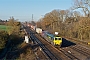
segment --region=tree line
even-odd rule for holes
[[[59,35],[62,36],[72,38],[76,38],[82,40],[89,40],[90,38],[90,10],[89,12],[90,4],[90,0],[73,0],[73,6],[66,10],[64,10],[56,9],[50,12],[45,14],[43,18],[40,19],[37,23],[37,27],[39,27],[43,29],[43,30],[47,30],[51,32],[52,33],[56,32],[55,31],[59,32]],[[76,11],[79,9],[82,9],[80,11]]]

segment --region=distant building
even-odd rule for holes
[[[5,20],[1,20],[0,18],[0,25],[7,25],[5,24],[9,21]]]

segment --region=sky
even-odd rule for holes
[[[0,0],[0,19],[4,20],[8,20],[12,15],[15,19],[17,19],[22,22],[27,21],[32,21],[32,13],[33,15],[33,21],[37,21],[47,13],[48,13],[55,9],[65,10],[70,8],[71,6],[72,8],[72,2],[74,1],[70,0]]]

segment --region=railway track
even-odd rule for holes
[[[44,44],[42,44],[32,33],[31,39],[33,39],[38,43],[40,47],[43,51],[47,57],[47,59],[54,60],[58,60],[58,58],[53,55],[55,54],[51,53],[51,51],[47,48],[46,48]],[[60,60],[61,60],[61,59],[60,58]]]
[[[29,31],[30,37],[34,44],[38,44],[40,48],[43,52],[45,56],[46,56],[48,60],[58,60],[57,57],[56,58],[52,52],[51,54],[51,51],[47,48],[46,47],[43,43],[38,40],[38,38],[33,34],[35,33],[31,31],[30,32]],[[60,60],[62,60],[61,58]]]
[[[75,45],[73,46],[62,48],[56,48],[61,51],[66,55],[73,60],[73,59],[78,60],[90,60],[90,49],[87,48],[83,46],[79,45]]]
[[[37,34],[31,31],[29,33],[32,40],[37,43],[40,47],[41,49],[44,53],[48,60],[67,60],[65,59],[69,60],[73,60],[69,58],[60,51],[46,41]]]
[[[60,49],[61,53],[62,52],[71,59],[74,60],[79,60],[81,59],[77,58],[74,54],[73,55],[71,51],[67,51],[66,49]]]
[[[71,48],[82,54],[88,58],[90,59],[90,50],[84,47],[79,45],[77,45],[69,47]]]

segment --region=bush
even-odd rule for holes
[[[0,31],[0,49],[6,48],[5,47],[5,45],[8,40],[9,35],[8,34],[6,31]]]

